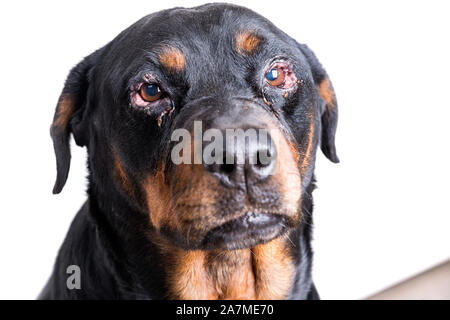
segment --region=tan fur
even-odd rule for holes
[[[288,142],[290,149],[296,163],[299,163],[300,155],[300,154],[294,141],[292,140]]]
[[[205,267],[206,259],[206,253],[200,250],[186,251],[176,248],[169,248],[162,251],[167,259],[165,264],[167,275],[167,281],[169,288],[169,298],[174,299],[190,299],[213,300],[218,299],[218,294],[213,285],[211,277],[206,271]]]
[[[59,132],[65,131],[70,120],[75,110],[76,103],[75,98],[70,95],[63,94],[60,99],[57,109],[57,112],[53,124]]]
[[[255,271],[257,299],[265,300],[266,299],[274,300],[279,299],[285,299],[290,290],[294,280],[295,268],[285,239],[279,237],[266,244],[256,246],[253,250],[254,256],[254,267]]]
[[[304,155],[303,160],[301,166],[301,174],[304,175],[310,164],[312,152],[314,144],[315,125],[314,127],[315,122],[313,117],[310,121],[310,127],[308,141],[308,145]]]
[[[256,52],[260,45],[261,41],[260,37],[257,36],[254,32],[255,31],[248,30],[250,31],[241,32],[237,34],[236,39],[236,49],[239,53],[243,54],[247,54],[250,55],[256,53]]]
[[[177,48],[169,46],[166,46],[162,51],[159,56],[159,60],[164,67],[170,72],[179,72],[184,70],[185,66],[185,57],[182,51]]]
[[[255,282],[252,266],[252,259],[250,250],[246,249],[242,250],[232,250],[228,251],[220,250],[215,250],[208,253],[208,261],[206,267],[206,271],[210,274],[219,299],[230,299],[234,300],[245,299],[256,299]]]
[[[322,98],[326,101],[327,105],[327,108],[332,108],[336,106],[336,100],[333,88],[332,87],[330,80],[326,77],[319,85],[319,92]]]
[[[111,152],[113,159],[113,168],[114,176],[116,180],[120,184],[122,188],[130,197],[134,199],[135,197],[135,188],[127,174],[124,166],[117,152],[113,146]]]
[[[281,202],[283,205],[285,212],[292,218],[296,220],[301,219],[298,215],[298,208],[300,207],[301,189],[301,179],[298,166],[298,162],[296,152],[293,152],[292,147],[293,142],[287,139],[284,133],[269,119],[269,123],[270,133],[273,140],[276,143],[278,156],[277,157],[277,167],[272,177],[278,185],[280,194],[283,200]]]
[[[193,299],[206,299],[210,300],[225,299],[236,300],[243,299],[247,300],[262,299],[285,299],[290,292],[294,277],[295,269],[289,250],[283,238],[277,238],[266,244],[259,245],[250,249],[223,251],[204,251],[198,250],[186,251],[173,247],[161,239],[159,247],[166,260],[167,281],[169,289],[169,298],[186,300]]]
[[[164,164],[161,164],[155,175],[150,174],[144,183],[143,188],[145,192],[148,207],[150,214],[150,220],[153,226],[158,229],[165,224],[173,228],[179,227],[179,222],[177,217],[174,213],[173,204],[171,197],[170,187],[166,182],[164,178]]]

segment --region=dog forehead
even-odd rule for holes
[[[155,28],[161,31],[168,32],[172,31],[177,32],[181,31],[183,33],[193,31],[197,32],[210,31],[216,26],[220,28],[224,28],[228,25],[232,26],[259,23],[263,24],[269,21],[248,8],[226,4],[211,4],[202,6],[190,8],[174,8],[153,13],[141,19],[141,23],[147,25],[150,31]]]
[[[247,8],[226,4],[211,4],[192,8],[175,8],[154,13],[143,18],[136,23],[131,27],[127,37],[134,38],[143,42],[149,51],[156,46],[167,43],[174,43],[182,47],[201,47],[205,45],[211,45],[219,48],[222,44],[227,45],[229,40],[241,42],[241,46],[245,46],[250,48],[258,44],[258,39],[250,36],[257,34],[267,36],[283,37],[283,34],[268,20]]]

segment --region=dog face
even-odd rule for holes
[[[76,143],[88,149],[91,188],[98,194],[117,194],[117,199],[122,199],[138,214],[147,216],[150,228],[174,245],[187,249],[240,249],[267,242],[301,223],[301,205],[303,190],[311,182],[317,145],[320,141],[322,150],[331,161],[338,162],[334,142],[337,119],[337,104],[330,80],[313,53],[306,46],[299,44],[256,13],[242,7],[220,4],[213,4],[190,9],[171,9],[147,16],[133,25],[104,47],[85,58],[70,73],[57,106],[51,130],[56,153],[58,173],[54,193],[60,192],[67,178],[70,160],[69,136],[73,133]],[[266,132],[266,138],[239,144],[225,139],[218,144],[217,137],[228,132],[249,131]],[[215,133],[216,149],[211,154],[216,161],[206,161],[205,150],[213,139],[205,133]],[[193,139],[173,140],[182,133]],[[174,154],[188,161],[174,162]],[[195,152],[200,147],[203,151],[199,160]],[[270,156],[268,161],[261,161],[264,152]],[[195,136],[200,124],[202,134]],[[239,154],[244,162],[236,161]]]

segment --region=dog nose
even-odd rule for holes
[[[254,141],[248,139],[244,141],[235,140],[231,141],[226,140],[222,148],[216,148],[213,160],[210,156],[204,155],[204,165],[207,171],[213,174],[223,183],[228,186],[233,187],[243,183],[251,184],[265,180],[271,175],[275,168],[277,155],[274,143],[269,134],[265,133],[267,138]],[[216,158],[217,152],[222,155]]]

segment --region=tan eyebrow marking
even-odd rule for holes
[[[183,71],[185,67],[185,57],[183,53],[177,48],[170,46],[166,46],[159,55],[159,60],[164,67],[168,69],[169,72],[176,72]]]
[[[250,55],[256,53],[256,52],[259,47],[261,43],[261,38],[257,35],[256,35],[254,31],[250,30],[243,32],[239,32],[236,37],[236,49],[239,53],[244,54],[248,54]]]

